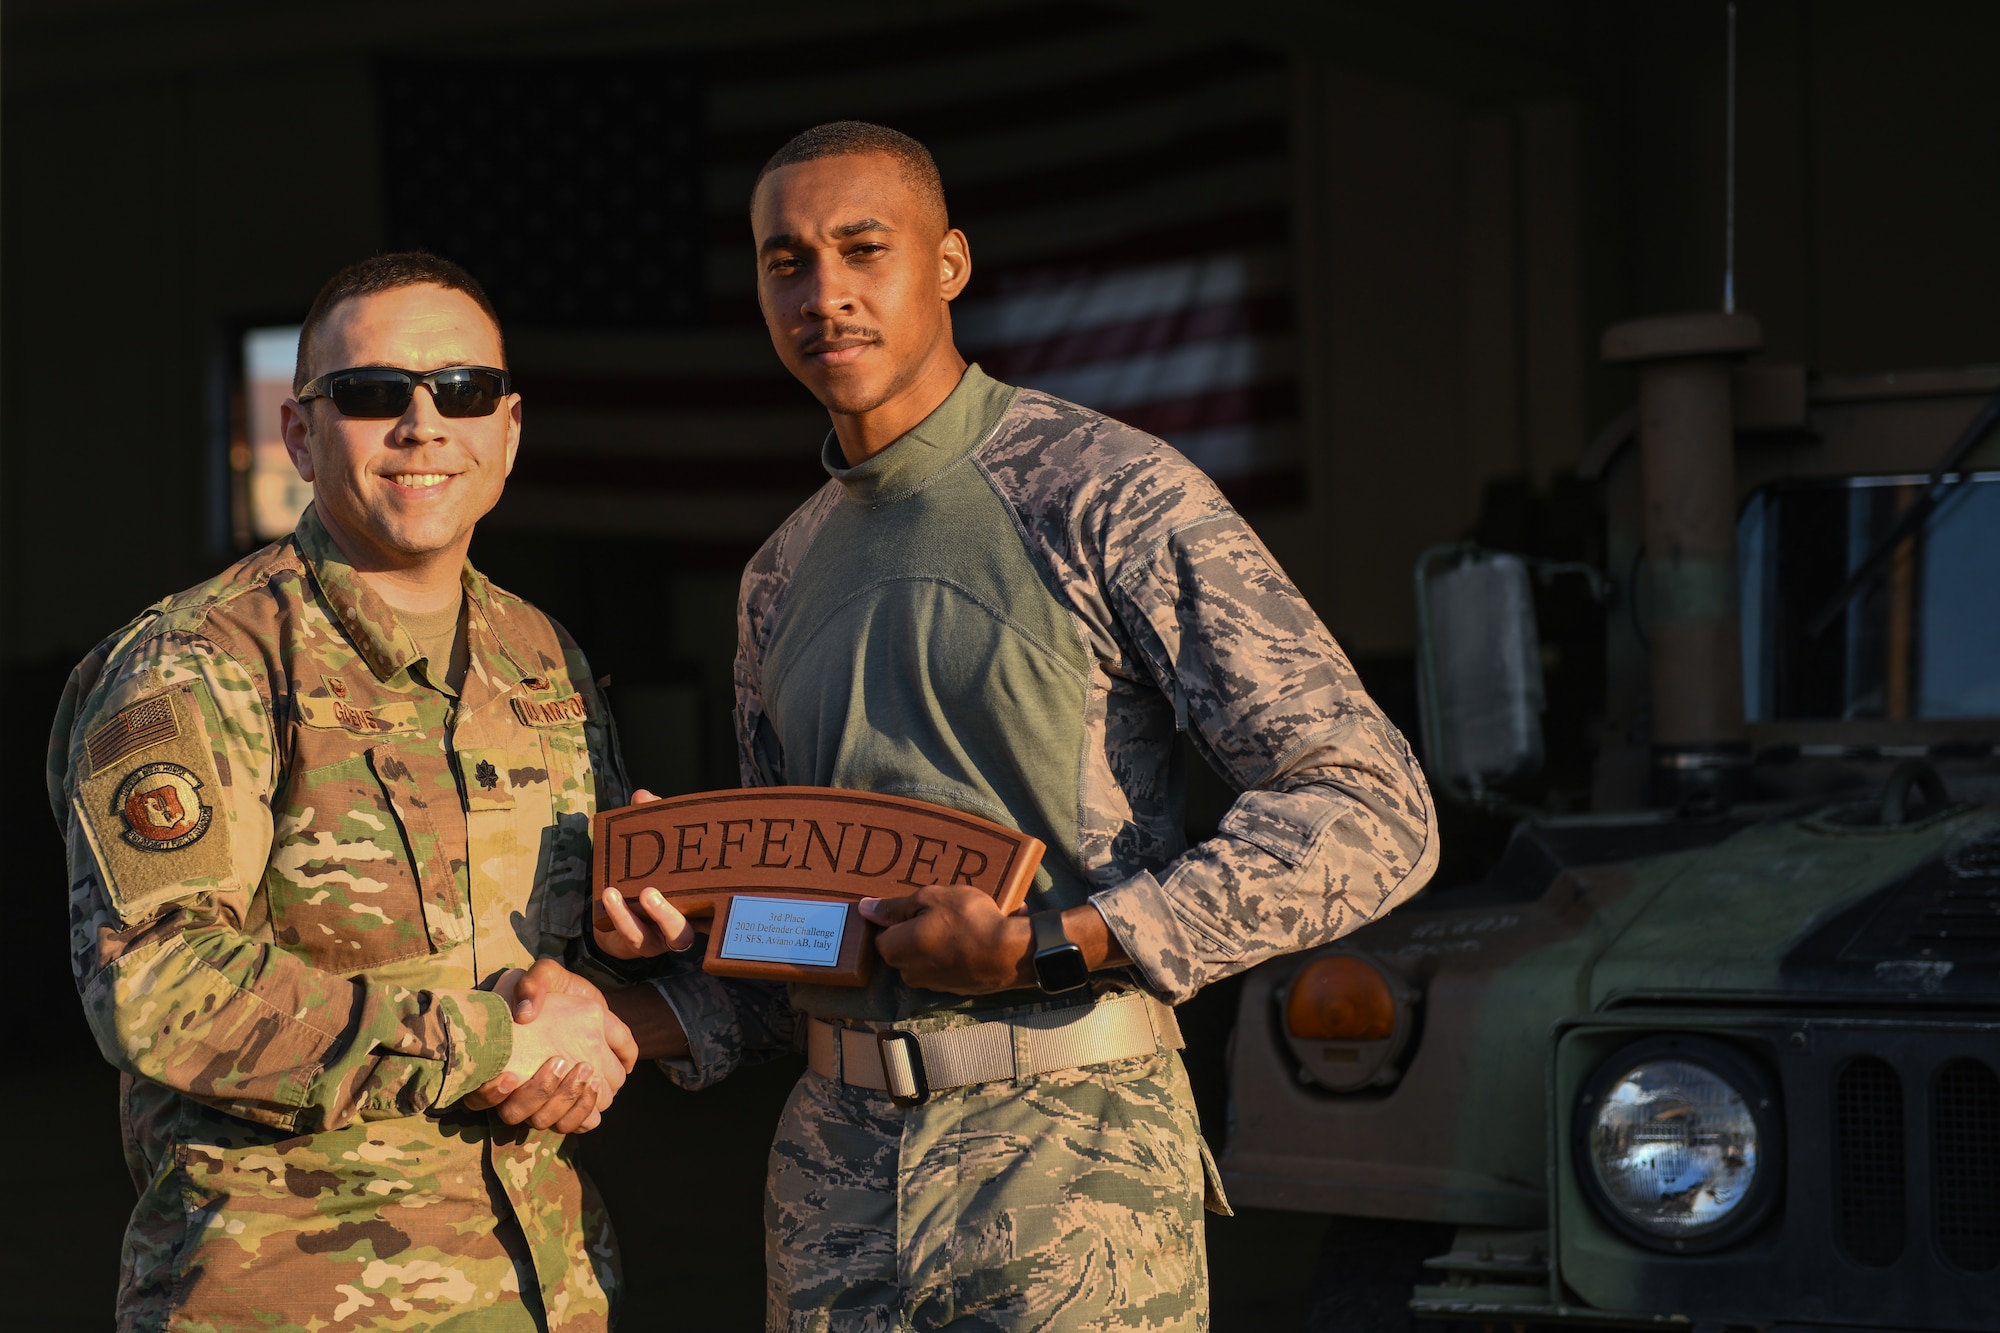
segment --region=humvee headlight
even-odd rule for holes
[[[1629,1234],[1658,1248],[1680,1251],[1712,1248],[1742,1234],[1760,1216],[1774,1194],[1776,1118],[1771,1084],[1761,1070],[1723,1043],[1697,1038],[1657,1038],[1630,1046],[1600,1068],[1576,1110],[1579,1167],[1598,1209]]]

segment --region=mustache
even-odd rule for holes
[[[880,330],[871,327],[857,324],[837,324],[828,329],[817,330],[799,341],[798,347],[801,355],[812,355],[861,342],[875,342],[880,340]]]

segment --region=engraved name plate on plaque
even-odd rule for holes
[[[710,936],[704,967],[714,974],[841,985],[864,985],[874,964],[873,930],[854,906],[861,898],[905,896],[932,884],[966,884],[990,894],[1005,913],[1022,905],[1045,850],[1041,841],[991,821],[923,801],[830,788],[772,787],[701,793],[600,812],[594,817],[593,889],[614,886],[630,901],[646,888],[655,888]]]
[[[829,969],[837,966],[847,927],[847,907],[843,903],[812,899],[759,897],[745,894],[732,897],[726,919],[718,926],[717,957],[734,961],[780,963]]]

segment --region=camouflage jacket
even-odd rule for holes
[[[552,1327],[604,1327],[609,1297],[580,1231],[587,1193],[559,1136],[512,1130],[453,1104],[502,1069],[512,1050],[510,1010],[485,988],[506,969],[574,950],[588,908],[589,820],[597,800],[626,800],[606,711],[576,645],[541,613],[465,569],[469,670],[457,695],[346,561],[309,508],[295,535],[254,553],[209,583],[156,604],[90,654],[72,675],[53,728],[49,794],[68,841],[74,977],[101,1051],[123,1073],[126,1152],[142,1197],[128,1234],[120,1325],[149,1328],[162,1311],[220,1326],[286,1327],[359,1316],[370,1327],[428,1326],[443,1313],[518,1298],[495,1218],[514,1217],[527,1237]]]
[[[973,366],[947,403],[897,444],[850,470],[828,440],[829,482],[765,543],[742,577],[736,674],[738,738],[745,784],[820,783],[916,795],[1015,823],[1049,842],[1043,904],[1063,907],[1087,899],[1101,910],[1144,987],[1171,1003],[1266,958],[1327,942],[1386,912],[1425,883],[1438,857],[1434,807],[1410,747],[1369,698],[1342,651],[1251,530],[1203,474],[1161,441],[1075,404],[997,384]],[[768,992],[680,972],[658,983],[692,1030],[691,1058],[669,1068],[686,1083],[707,1082],[786,1027]],[[1189,849],[1183,836],[1179,732],[1240,794],[1213,838]],[[996,694],[987,678],[1018,659],[1014,682]],[[884,747],[871,742],[884,717],[903,732]],[[971,638],[964,664],[948,662],[950,637]],[[820,1014],[829,997],[793,992],[793,1000]]]

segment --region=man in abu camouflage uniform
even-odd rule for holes
[[[123,1244],[117,1323],[120,1330],[607,1329],[615,1283],[611,1232],[562,1135],[594,1124],[635,1057],[629,1034],[588,987],[549,963],[534,1025],[517,1026],[505,995],[522,967],[575,953],[588,898],[588,826],[596,802],[625,799],[605,710],[580,651],[551,620],[483,579],[465,560],[473,525],[496,502],[519,440],[521,417],[490,302],[462,269],[427,255],[387,255],[349,268],[327,283],[303,328],[295,399],[283,406],[287,444],[316,497],[295,531],[199,587],[156,603],[90,654],[72,676],[54,725],[49,794],[68,841],[74,975],[101,1052],[120,1069],[125,1154],[140,1196]]]
[[[997,383],[956,353],[947,308],[971,273],[967,239],[949,226],[935,168],[922,146],[889,130],[846,122],[805,132],[771,159],[752,198],[761,305],[779,355],[833,415],[823,459],[832,479],[764,544],[742,579],[737,668],[739,743],[746,784],[810,783],[918,797],[1011,823],[1049,845],[1029,916],[1006,917],[977,889],[935,883],[908,898],[865,902],[886,967],[865,990],[793,985],[788,997],[686,968],[613,999],[640,1043],[692,1087],[783,1045],[802,1014],[812,1070],[793,1091],[772,1149],[767,1207],[770,1328],[785,1330],[1201,1329],[1208,1323],[1202,1204],[1225,1210],[1195,1119],[1170,1006],[1261,959],[1327,942],[1388,910],[1422,885],[1437,861],[1434,813],[1417,764],[1311,610],[1209,480],[1163,443],[1080,406]],[[1242,793],[1209,842],[1184,845],[1177,732]],[[686,945],[687,925],[654,893],[635,915],[608,891],[603,948],[627,956]]]

